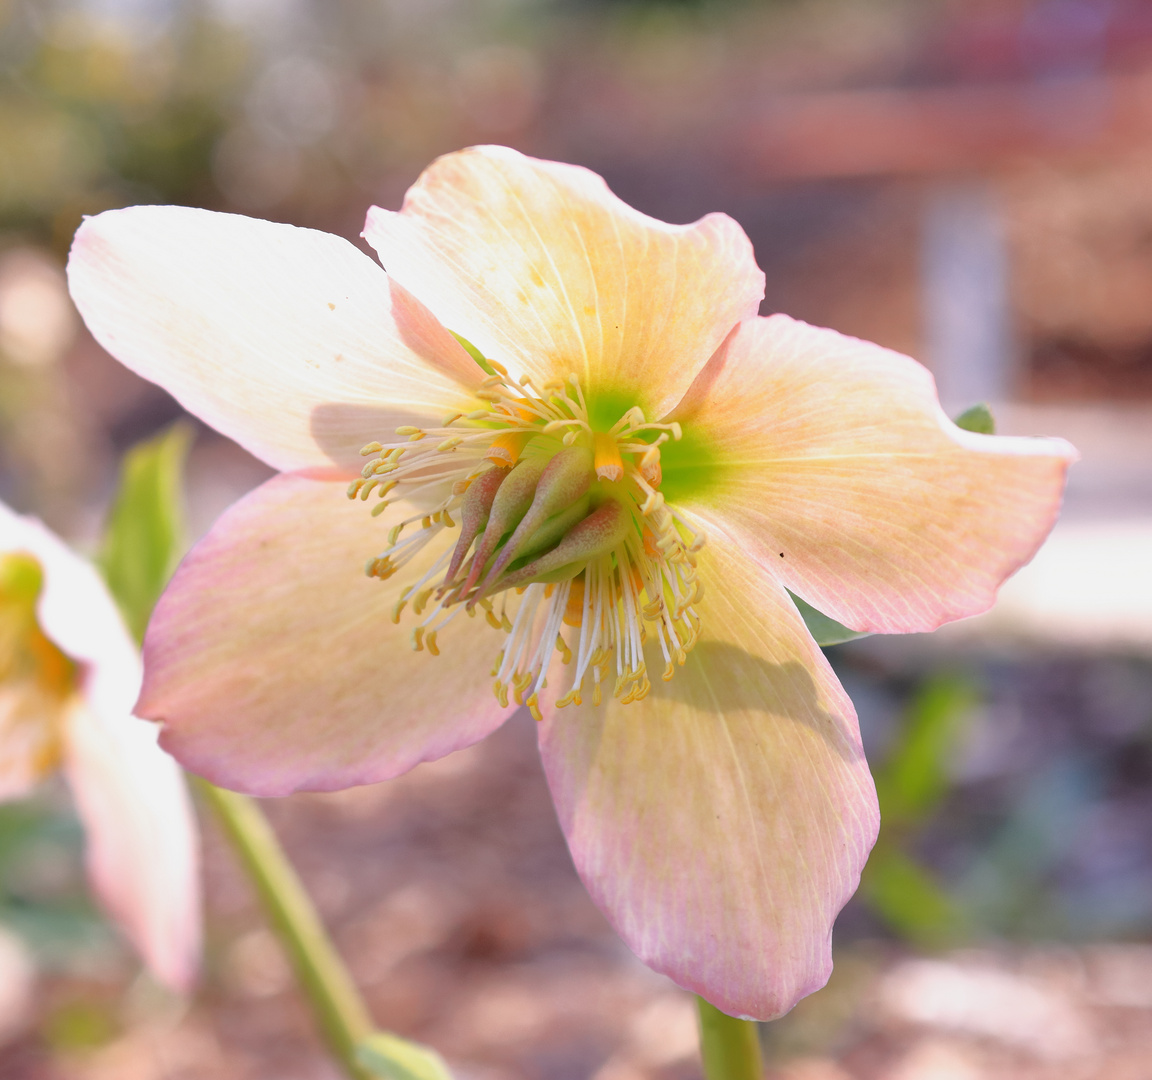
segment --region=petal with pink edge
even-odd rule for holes
[[[701,640],[668,683],[654,677],[651,694],[639,703],[555,710],[541,725],[541,749],[553,797],[577,868],[592,897],[639,959],[733,1015],[770,1020],[825,983],[831,971],[831,935],[834,918],[855,889],[878,828],[878,808],[851,704],[783,589],[731,541],[719,534],[698,558],[705,594]],[[664,670],[658,649],[648,659],[651,674]]]
[[[165,724],[161,742],[186,767],[220,785],[257,795],[282,795],[298,790],[332,790],[386,779],[475,742],[501,724],[506,715],[492,695],[490,668],[504,640],[481,618],[459,617],[439,635],[440,657],[411,648],[411,626],[394,625],[391,614],[403,588],[414,585],[449,543],[432,544],[387,582],[365,577],[364,564],[386,546],[387,528],[358,502],[349,503],[342,483],[288,474],[273,478],[231,508],[186,557],[156,608],[145,641],[145,683],[136,712]]]
[[[792,591],[851,629],[890,633],[931,630],[945,622],[987,610],[1001,583],[1034,555],[1059,514],[1067,467],[1078,455],[1061,439],[986,436],[957,429],[939,408],[931,375],[914,360],[876,345],[777,315],[743,323],[718,351],[675,412],[686,433],[683,447],[669,451],[707,462],[696,474],[708,482],[679,484],[672,458],[664,476],[667,499],[734,533]]]
[[[143,206],[103,213],[85,221],[76,235],[68,265],[70,292],[91,332],[109,352],[128,367],[168,390],[190,411],[277,469],[331,468],[360,471],[359,448],[405,424],[439,423],[445,412],[469,407],[469,390],[483,375],[457,342],[414,298],[392,283],[370,258],[341,238],[321,232],[239,216],[181,207]]]
[[[736,322],[757,312],[765,282],[741,227],[724,214],[711,214],[689,226],[670,225],[643,215],[614,196],[599,176],[585,168],[533,159],[503,147],[483,146],[444,156],[433,163],[410,189],[399,214],[372,207],[364,231],[389,274],[415,293],[444,324],[514,371],[538,380],[579,374],[595,414],[599,391],[613,392],[604,407],[640,405],[653,420],[672,407]]]
[[[71,712],[64,765],[85,832],[87,870],[95,892],[132,941],[158,979],[178,992],[190,989],[198,969],[201,947],[201,923],[198,843],[192,811],[178,766],[157,744],[157,727],[127,714],[104,718],[79,699]]]

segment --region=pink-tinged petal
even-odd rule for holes
[[[541,725],[541,751],[558,813],[581,878],[623,939],[644,962],[733,1015],[761,1019],[776,1017],[825,983],[831,971],[831,934],[834,918],[855,889],[878,828],[878,808],[851,704],[781,586],[722,533],[700,554],[699,569],[705,588],[701,640],[669,683],[658,678],[664,666],[657,649],[649,652],[652,693],[640,703],[557,709]]]
[[[223,786],[259,795],[282,795],[297,790],[331,790],[386,779],[477,741],[500,724],[506,716],[491,692],[491,666],[504,641],[482,618],[459,617],[439,635],[440,657],[411,648],[412,616],[395,626],[391,613],[403,589],[414,584],[454,537],[442,537],[387,582],[365,577],[364,564],[386,547],[387,524],[371,517],[363,502],[349,502],[342,483],[287,474],[274,478],[233,506],[183,561],[154,613],[145,642],[145,681],[137,712],[164,724],[161,744],[188,768]]]
[[[432,164],[409,191],[399,213],[370,209],[364,236],[376,249],[387,272],[421,298],[446,325],[519,374],[530,374],[538,381],[577,373],[594,398],[598,389],[614,390],[655,419],[678,401],[693,378],[738,320],[756,313],[765,283],[743,229],[724,214],[711,214],[690,226],[669,225],[643,215],[614,196],[599,176],[585,168],[533,159],[503,147],[484,146],[444,156]]]
[[[102,716],[79,698],[71,712],[64,766],[85,832],[87,869],[94,891],[121,926],[158,979],[178,992],[190,990],[198,969],[201,949],[201,906],[198,841],[194,817],[179,767],[157,744],[157,727],[129,715]]]
[[[1067,467],[1078,455],[1063,439],[984,436],[958,429],[940,409],[931,375],[914,360],[876,345],[777,315],[741,324],[710,362],[675,413],[707,466],[700,482],[677,494],[674,478],[667,498],[734,533],[793,592],[852,629],[880,632],[924,631],[989,608],[1001,583],[1035,554],[1059,514]]]
[[[68,265],[70,292],[94,337],[119,361],[169,391],[189,410],[279,470],[332,466],[360,471],[359,448],[405,424],[424,424],[469,401],[468,390],[483,375],[452,336],[411,296],[393,284],[370,258],[341,238],[321,232],[239,216],[181,207],[143,206],[103,213],[85,221],[76,235]]]

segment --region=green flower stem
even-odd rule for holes
[[[213,808],[258,891],[278,937],[288,953],[330,1047],[348,1075],[356,1080],[369,1080],[373,1073],[360,1066],[356,1050],[374,1031],[371,1016],[348,971],[329,938],[308,893],[287,858],[259,804],[247,796],[215,787],[206,781],[195,779],[196,787]]]
[[[736,1019],[722,1012],[699,996],[697,1000],[701,1037],[701,1055],[707,1080],[762,1080],[763,1068],[757,1027],[754,1022]]]

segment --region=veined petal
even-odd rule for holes
[[[158,728],[130,715],[103,717],[78,697],[70,713],[64,765],[85,831],[86,863],[93,888],[135,945],[157,978],[175,990],[188,991],[195,979],[201,951],[201,917],[198,840],[192,810],[178,765],[157,746]]]
[[[85,221],[76,235],[68,265],[70,293],[95,338],[123,364],[172,393],[186,408],[279,470],[335,467],[360,471],[359,448],[402,424],[423,424],[468,401],[468,390],[483,375],[456,341],[413,297],[394,285],[372,260],[348,242],[331,234],[239,216],[182,207],[142,206],[102,213]]]
[[[160,743],[188,768],[220,785],[258,795],[282,795],[298,790],[331,790],[385,779],[477,741],[500,724],[507,714],[492,697],[490,669],[504,639],[480,618],[458,617],[440,636],[440,658],[412,650],[410,627],[395,626],[390,617],[403,587],[414,585],[434,557],[429,549],[386,583],[365,576],[364,564],[386,546],[387,528],[359,502],[349,503],[343,483],[286,474],[273,478],[229,509],[182,563],[152,616],[145,644],[145,683],[136,712],[165,724]]]
[[[698,557],[706,607],[701,640],[669,683],[655,677],[663,666],[657,649],[648,659],[653,691],[639,703],[559,709],[546,717],[540,733],[543,760],[559,816],[581,878],[624,940],[644,962],[733,1015],[770,1020],[825,983],[830,973],[832,920],[855,889],[878,828],[878,808],[852,705],[780,585],[722,533]]]
[[[444,324],[517,373],[530,375],[539,382],[576,373],[593,397],[606,390],[656,419],[680,399],[690,382],[737,321],[756,313],[765,283],[743,229],[724,214],[711,214],[688,226],[669,225],[637,212],[613,195],[599,176],[584,168],[533,159],[503,147],[484,146],[440,157],[409,191],[399,214],[372,207],[364,231],[389,274],[415,293]]]
[[[876,345],[777,315],[743,323],[716,353],[675,413],[708,461],[700,481],[667,498],[734,533],[793,592],[852,629],[880,632],[923,631],[990,608],[1000,584],[1033,556],[1059,515],[1067,467],[1078,455],[1061,439],[986,436],[957,429],[939,408],[931,375],[914,360]]]

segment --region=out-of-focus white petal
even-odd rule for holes
[[[45,576],[36,614],[43,633],[65,654],[80,665],[78,693],[68,702],[64,728],[64,763],[86,831],[88,869],[96,891],[160,979],[178,990],[189,986],[195,974],[200,946],[200,891],[196,826],[179,766],[157,745],[157,728],[130,715],[143,678],[139,656],[115,604],[96,571],[38,521],[18,515],[0,503],[0,552],[26,552],[38,560]]]

